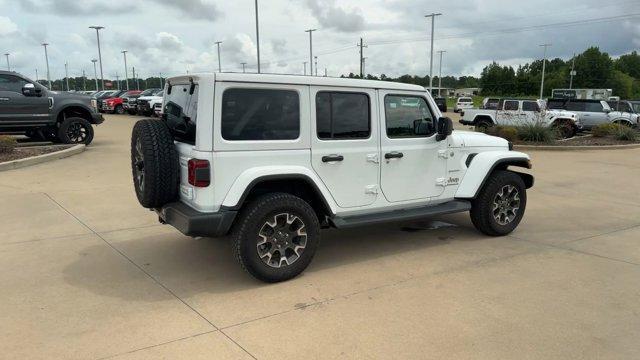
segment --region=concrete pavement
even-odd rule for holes
[[[95,141],[84,153],[51,163],[0,173],[0,355],[7,358],[149,359],[168,358],[210,359],[389,358],[599,358],[631,359],[640,357],[640,248],[640,149],[601,151],[532,153],[536,185],[529,194],[527,213],[520,227],[510,237],[488,238],[475,231],[466,214],[456,214],[409,224],[389,224],[361,229],[325,231],[317,256],[303,276],[285,283],[269,285],[255,281],[240,270],[225,239],[190,239],[167,226],[158,225],[156,215],[140,207],[133,192],[128,158],[130,133],[135,117],[109,115],[104,125],[97,127]]]

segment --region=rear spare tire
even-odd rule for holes
[[[176,199],[178,194],[179,172],[178,157],[173,138],[168,128],[162,121],[146,119],[137,122],[132,131],[131,150],[132,171],[136,195],[141,205],[147,208],[158,208]]]

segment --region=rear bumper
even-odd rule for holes
[[[218,237],[226,235],[229,231],[238,212],[224,210],[214,213],[206,213],[198,211],[181,202],[175,202],[164,205],[162,208],[156,209],[161,222],[171,225],[184,234],[193,237]]]
[[[100,124],[104,122],[104,118],[102,114],[97,113],[93,113],[91,114],[92,120],[91,118],[91,123],[96,124]]]

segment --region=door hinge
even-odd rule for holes
[[[378,193],[378,186],[376,185],[369,185],[365,187],[365,194],[372,194],[377,195]]]
[[[443,177],[436,179],[436,184],[437,186],[441,186],[446,187],[447,185],[447,179]]]
[[[440,158],[447,159],[448,157],[448,150],[438,150],[438,157]]]
[[[369,162],[377,164],[379,163],[379,155],[377,154],[367,154],[367,162]]]

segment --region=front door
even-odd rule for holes
[[[379,159],[378,110],[375,90],[325,87],[310,87],[312,129],[311,133],[312,155],[312,166],[330,192],[338,207],[351,208],[369,205],[376,200],[379,189]]]
[[[38,123],[46,122],[49,117],[49,102],[43,91],[42,96],[25,96],[22,92],[23,87],[28,81],[18,76],[6,74],[0,74],[0,122],[3,123],[21,124]],[[36,83],[35,87],[40,87]]]
[[[399,202],[417,200],[426,200],[440,195],[444,191],[446,171],[447,145],[448,141],[436,141],[437,118],[435,117],[434,104],[426,99],[426,94],[411,92],[379,91],[379,101],[384,107],[380,112],[383,119],[381,123],[381,185],[384,196],[390,202]]]

